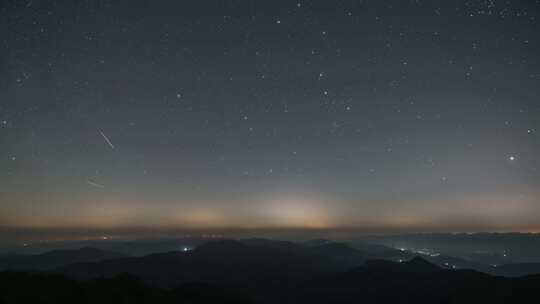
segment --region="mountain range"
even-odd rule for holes
[[[497,276],[468,269],[450,269],[441,267],[422,257],[411,257],[400,262],[377,258],[377,253],[385,257],[402,251],[378,247],[374,250],[361,250],[342,243],[327,241],[300,243],[262,239],[220,240],[203,244],[192,250],[157,253],[140,257],[128,256],[119,253],[89,248],[82,248],[78,250],[54,251],[32,256],[0,256],[0,265],[9,271],[0,272],[0,303],[106,303],[111,299],[117,299],[116,303],[211,303],[232,301],[231,303],[456,303],[518,303],[533,295],[540,286],[540,275],[532,275],[515,278]]]

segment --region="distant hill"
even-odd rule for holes
[[[492,276],[471,270],[449,270],[440,268],[419,257],[403,263],[387,261],[372,261],[350,271],[307,283],[296,293],[292,303],[341,303],[345,304],[352,303],[527,303],[535,297],[536,290],[540,287],[540,275],[512,279]]]
[[[259,238],[242,240],[240,241],[245,244],[259,246],[269,248],[287,250],[302,255],[307,255],[321,258],[326,260],[325,263],[332,263],[336,270],[343,269],[348,269],[363,264],[367,259],[370,254],[354,248],[346,244],[323,239],[319,239],[301,243],[296,243],[284,241],[263,239]]]
[[[345,266],[343,267],[349,268],[361,265],[367,260],[368,254],[364,252],[355,249],[343,243],[328,242],[317,246],[313,246],[309,248],[309,252],[313,254],[327,258],[332,262],[335,263],[336,267]]]
[[[536,233],[475,233],[471,234],[467,233],[423,233],[419,234],[381,235],[360,237],[357,241],[374,244],[379,244],[394,248],[419,249],[426,248],[430,250],[441,254],[455,257],[464,258],[473,262],[489,265],[494,264],[498,265],[516,263],[540,263],[540,234]]]
[[[242,243],[247,245],[256,246],[266,247],[277,248],[288,248],[292,249],[293,248],[298,249],[302,247],[301,245],[293,242],[278,240],[269,239],[261,238],[247,238],[249,239],[244,239],[238,240]]]
[[[66,265],[77,263],[90,262],[96,262],[104,260],[125,257],[125,255],[115,252],[87,247],[73,250],[55,250],[40,254],[32,255],[6,255],[0,256],[0,270],[49,270]]]
[[[515,264],[511,264],[499,265],[495,267],[491,267],[488,272],[491,274],[503,276],[513,277],[517,277],[535,274],[540,274],[540,263],[517,263]]]
[[[263,285],[280,287],[287,284],[287,282],[307,279],[322,273],[344,270],[348,268],[343,265],[338,265],[330,258],[307,249],[299,249],[295,247],[281,247],[248,245],[238,241],[224,240],[204,244],[191,251],[185,252],[172,252],[150,255],[142,257],[130,257],[91,263],[79,263],[60,267],[56,270],[73,278],[82,279],[88,279],[104,277],[109,278],[121,273],[128,273],[139,277],[150,284],[162,287],[172,287],[184,282],[197,281],[224,283],[228,285],[246,286],[256,289]]]
[[[123,273],[135,276],[151,286],[162,288],[171,288],[192,282],[203,282],[229,290],[239,290],[261,303],[341,303],[333,298],[337,294],[344,295],[342,303],[353,303],[349,300],[364,296],[374,303],[399,303],[406,299],[414,299],[420,303],[432,303],[423,301],[421,295],[426,293],[426,298],[439,303],[455,296],[462,300],[468,296],[468,289],[478,290],[471,294],[479,297],[485,292],[484,297],[491,299],[490,291],[496,294],[495,303],[504,296],[498,292],[512,292],[516,288],[529,293],[529,284],[539,284],[538,277],[514,279],[501,278],[470,270],[452,270],[439,267],[420,257],[416,257],[402,263],[385,260],[365,260],[365,254],[345,244],[330,242],[309,246],[259,239],[246,241],[224,240],[206,243],[191,251],[185,252],[178,251],[138,257],[130,257],[91,263],[79,263],[61,267],[56,270],[72,278],[81,279],[112,278]],[[398,294],[403,294],[403,298],[394,298]],[[385,302],[387,298],[398,302]]]

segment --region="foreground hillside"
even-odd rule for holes
[[[48,274],[42,273],[36,274],[9,271],[0,273],[0,304],[19,304],[42,303],[52,304],[97,303],[111,304],[128,303],[146,303],[150,304],[171,303],[239,303],[250,303],[246,298],[205,283],[197,283],[183,284],[171,289],[160,289],[147,286],[135,277],[127,275],[119,275],[109,279],[102,279],[87,281],[79,281],[71,280],[60,274]]]

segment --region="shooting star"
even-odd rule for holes
[[[102,131],[98,129],[99,132],[104,139],[107,143],[112,149],[115,149],[115,147],[109,139]]]
[[[101,188],[105,188],[105,186],[94,181],[90,179],[89,180],[88,178],[87,183],[90,185],[94,187]]]

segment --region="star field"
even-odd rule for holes
[[[537,132],[540,127],[540,1],[172,1],[4,1],[0,8],[0,226],[40,228],[59,227],[281,227],[320,228],[351,227],[417,231],[422,230],[467,231],[490,230],[540,231],[540,190],[540,139]]]

